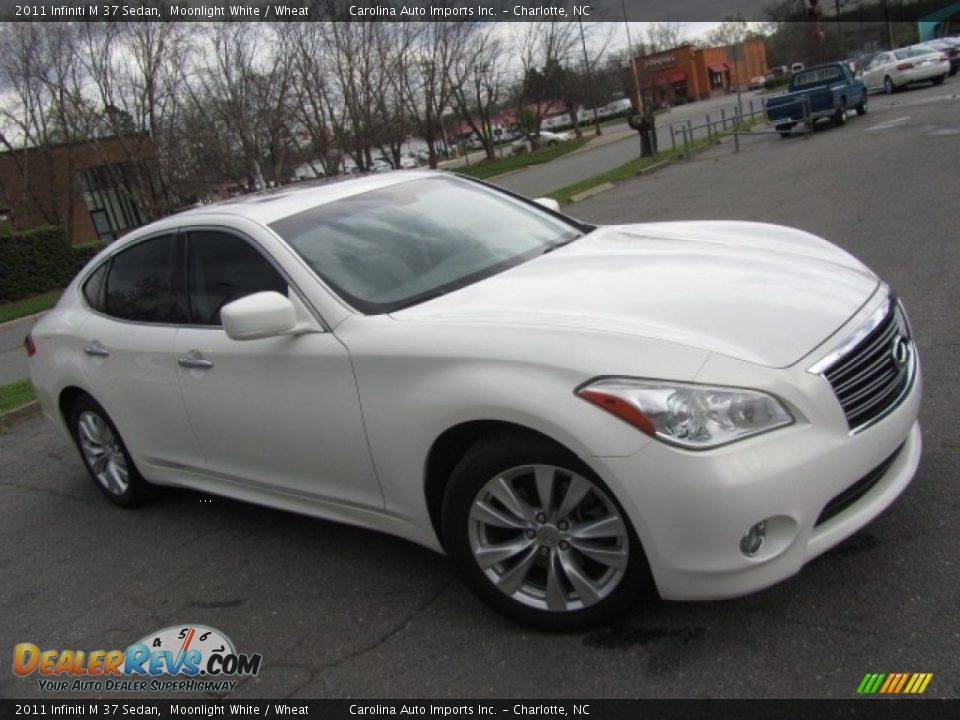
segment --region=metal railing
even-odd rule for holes
[[[762,98],[758,106],[752,98],[744,107],[734,106],[728,110],[721,107],[719,118],[706,114],[702,123],[696,125],[691,119],[668,125],[672,153],[677,154],[681,149],[684,157],[689,158],[696,141],[705,139],[709,140],[715,137],[733,135],[735,148],[739,152],[739,136],[747,134],[755,135],[780,133],[780,130],[758,130],[748,133],[742,130],[744,123],[754,124],[756,117],[766,118],[766,98]],[[804,136],[808,136],[812,131],[809,96],[801,97],[804,131]]]

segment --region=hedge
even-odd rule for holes
[[[0,236],[0,302],[10,302],[64,287],[74,276],[104,245],[100,243],[73,246],[68,243],[62,227],[50,226]]]

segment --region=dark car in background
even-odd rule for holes
[[[948,74],[953,77],[960,68],[960,42],[952,43],[944,39],[937,39],[922,44],[917,47],[927,47],[939,51],[947,56],[949,63],[949,69]]]

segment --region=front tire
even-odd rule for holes
[[[451,475],[442,506],[442,532],[445,546],[464,579],[487,604],[514,621],[551,631],[579,631],[607,622],[628,610],[651,582],[647,562],[639,542],[623,510],[600,479],[572,453],[549,440],[535,435],[497,434],[480,439],[463,457]]]
[[[84,464],[97,486],[111,502],[122,507],[131,508],[140,505],[149,498],[152,488],[137,470],[118,430],[104,409],[89,396],[80,396],[73,405],[70,415],[70,428]]]

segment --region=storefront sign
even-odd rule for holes
[[[647,59],[644,64],[645,69],[657,69],[675,64],[675,56],[672,54]]]

